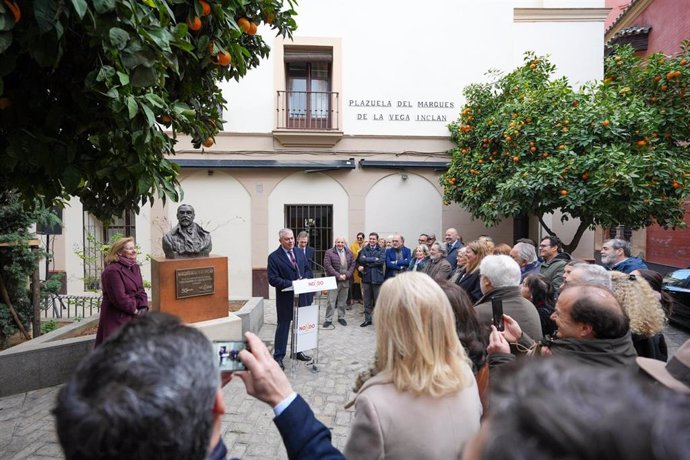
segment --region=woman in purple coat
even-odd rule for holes
[[[143,286],[143,281],[139,266],[136,259],[137,253],[135,243],[132,237],[118,239],[112,246],[105,259],[106,266],[101,276],[103,298],[100,310],[100,316],[95,345],[97,347],[106,339],[135,316],[145,313],[148,309],[148,298]]]

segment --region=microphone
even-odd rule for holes
[[[324,266],[316,262],[312,259],[308,259],[308,261],[311,265],[312,264],[323,273],[323,276],[326,276],[326,270]]]

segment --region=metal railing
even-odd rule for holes
[[[289,91],[277,91],[277,129],[283,129],[340,130],[339,103],[339,93],[335,92]]]
[[[43,301],[42,309],[44,318],[84,318],[92,315],[100,311],[100,306],[102,298],[100,295],[52,295]]]

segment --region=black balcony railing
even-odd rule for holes
[[[338,108],[339,104],[339,93],[335,92],[286,91],[277,91],[277,129],[340,130],[340,124]]]

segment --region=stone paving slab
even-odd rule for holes
[[[334,445],[342,450],[346,442],[353,416],[353,411],[344,409],[344,405],[353,397],[352,386],[357,373],[368,366],[374,356],[375,340],[373,327],[359,328],[364,316],[359,313],[361,306],[356,304],[352,310],[348,310],[346,318],[349,326],[343,327],[336,322],[333,329],[319,330],[319,372],[315,372],[300,362],[291,370],[291,360],[286,359],[287,374],[293,386],[311,406],[318,418],[331,429]],[[57,440],[51,409],[60,386],[56,386],[17,395],[0,398],[0,459],[64,459]],[[247,460],[271,460],[287,457],[279,434],[272,421],[273,415],[271,408],[247,395],[241,380],[237,379],[230,382],[224,389],[226,412],[222,420],[222,433],[231,457],[237,457]],[[259,336],[272,347],[276,318],[274,301],[266,301],[264,324]],[[665,332],[671,356],[685,340],[690,338],[689,332],[670,327]],[[325,311],[325,306],[321,307],[321,324]]]

